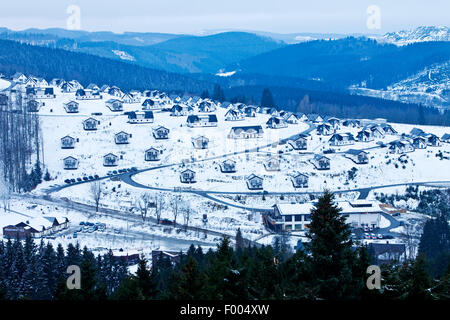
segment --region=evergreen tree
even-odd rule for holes
[[[204,90],[201,94],[201,98],[204,99],[205,99],[209,98],[209,94],[208,90]]]
[[[180,272],[174,272],[170,280],[168,294],[168,298],[178,300],[199,300],[205,298],[203,289],[204,287],[204,278],[203,274],[199,271],[197,262],[192,255],[189,255],[186,263],[182,268]]]
[[[235,244],[236,250],[242,250],[245,246],[244,240],[240,228],[238,228],[235,239],[236,243]]]
[[[148,270],[147,265],[147,261],[144,257],[140,257],[138,264],[138,268],[136,274],[136,280],[141,292],[143,296],[146,300],[154,299],[157,294],[157,290],[155,280],[155,276],[153,271]]]
[[[137,278],[133,276],[129,276],[122,280],[120,285],[113,295],[112,298],[116,300],[126,300],[130,301],[145,300],[145,296],[143,294]]]
[[[426,270],[426,262],[423,256],[419,255],[416,260],[412,266],[411,271],[411,277],[409,289],[407,298],[411,300],[427,300],[431,299],[431,295],[429,290],[431,287],[431,281],[428,274]]]
[[[442,214],[435,219],[431,219],[426,222],[424,226],[419,245],[419,255],[423,256],[427,263],[429,270],[433,276],[437,276],[442,275],[445,271],[447,266],[450,262],[450,227],[445,216]]]
[[[318,287],[319,297],[327,299],[339,299],[350,298],[355,291],[355,286],[352,272],[354,267],[355,256],[352,250],[352,242],[350,238],[351,231],[349,225],[345,222],[345,218],[339,214],[341,210],[334,202],[334,195],[326,190],[324,195],[318,199],[317,203],[311,212],[311,221],[308,236],[311,240],[309,244],[312,256],[312,266],[315,282]]]
[[[225,95],[220,85],[215,83],[214,88],[212,99],[215,100],[222,102],[225,101]]]

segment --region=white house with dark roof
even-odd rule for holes
[[[252,174],[247,177],[246,176],[246,181],[248,189],[251,190],[262,190],[263,188],[263,178],[260,177],[255,175],[256,174]]]
[[[240,121],[245,120],[245,114],[241,111],[239,109],[233,108],[227,111],[224,117],[226,121]]]
[[[140,96],[138,94],[129,92],[125,94],[121,97],[121,99],[123,102],[124,103],[130,104],[135,103],[140,103]]]
[[[159,126],[155,128],[154,128],[152,133],[153,133],[154,138],[159,140],[162,139],[168,139],[169,137],[169,133],[171,131],[167,128],[163,126]]]
[[[76,92],[75,96],[77,100],[99,100],[103,98],[99,91],[95,90],[83,89],[78,89]]]
[[[171,116],[184,116],[192,114],[194,110],[193,107],[184,105],[176,104],[171,108],[170,113]]]
[[[369,161],[368,157],[368,153],[362,150],[348,149],[344,154],[345,157],[352,160],[354,163],[359,164],[367,164]]]
[[[97,130],[97,125],[101,124],[99,123],[101,122],[93,118],[89,118],[83,121],[83,126],[84,130],[89,131],[93,130]]]
[[[330,160],[328,157],[321,155],[316,154],[311,161],[311,162],[315,167],[318,170],[329,170],[330,168]]]
[[[308,186],[308,175],[301,173],[298,172],[291,175],[291,180],[294,187],[295,188],[307,188]]]
[[[303,135],[299,135],[296,139],[292,140],[288,140],[290,141],[288,143],[296,150],[307,150],[307,136]]]
[[[207,100],[203,100],[205,101],[200,102],[198,106],[198,111],[204,113],[208,113],[216,111],[216,106],[214,102]]]
[[[264,164],[264,166],[267,171],[279,171],[281,170],[280,165],[280,159],[277,157],[270,157]]]
[[[222,173],[232,173],[236,172],[236,161],[229,159],[225,159],[220,165],[220,169]]]
[[[415,149],[426,149],[428,144],[428,142],[426,138],[421,136],[417,136],[412,138],[412,143]]]
[[[63,159],[64,169],[67,170],[76,170],[78,167],[78,160],[74,157],[70,156]]]
[[[269,118],[269,119],[266,123],[266,124],[268,128],[277,129],[284,128],[288,127],[288,123],[281,117],[277,116],[273,116]]]
[[[405,139],[403,140],[399,140],[393,141],[388,144],[388,149],[389,153],[403,154],[404,153],[413,152],[415,149],[412,143],[409,141]]]
[[[259,125],[255,125],[257,126],[244,126],[232,127],[228,135],[228,138],[233,139],[245,139],[258,138],[262,138],[263,136],[263,130],[261,126]]]
[[[207,149],[208,147],[209,142],[209,138],[206,137],[202,135],[201,136],[193,137],[192,139],[192,143],[195,149]]]
[[[78,140],[68,135],[62,138],[61,139],[61,149],[74,149],[75,145],[75,142]]]
[[[180,173],[180,179],[181,183],[195,183],[196,181],[196,172],[190,169],[186,169]]]
[[[79,111],[79,103],[75,101],[70,101],[68,102],[63,104],[64,106],[65,111],[68,113],[78,113]]]
[[[447,133],[443,135],[440,139],[442,142],[446,143],[450,143],[450,134]]]
[[[128,121],[127,122],[131,124],[142,124],[153,123],[154,121],[154,115],[152,111],[148,111],[138,112],[132,111],[134,112],[129,112],[127,113],[128,117]]]
[[[114,138],[115,144],[128,144],[129,142],[129,140],[132,136],[132,134],[127,133],[123,131],[120,132],[115,134]]]
[[[374,138],[371,131],[366,129],[364,130],[362,130],[357,133],[357,138],[359,142],[369,142],[374,140]]]
[[[117,166],[118,164],[119,157],[116,155],[111,153],[107,153],[103,158],[103,164],[106,168],[107,167]]]
[[[355,140],[352,134],[350,133],[336,133],[332,135],[332,136],[329,140],[329,144],[332,146],[336,146],[351,145],[355,143]]]
[[[123,103],[121,100],[115,99],[110,99],[105,102],[107,108],[108,107],[111,111],[116,112],[123,111]]]
[[[319,135],[332,135],[334,132],[334,128],[328,123],[320,123],[316,128],[318,136]]]
[[[160,159],[160,157],[161,151],[153,147],[151,147],[145,151],[145,161],[159,161]]]
[[[187,118],[187,126],[192,128],[195,127],[216,127],[218,124],[217,116],[214,114],[210,114],[206,115],[189,115]]]

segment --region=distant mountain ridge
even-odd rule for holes
[[[145,67],[180,73],[216,73],[226,66],[230,64],[255,55],[285,46],[284,42],[265,36],[242,32],[229,32],[203,36],[173,35],[145,33],[147,34],[132,33],[116,34],[108,32],[92,33],[81,31],[74,31],[59,29],[40,30],[34,29],[18,32],[0,28],[0,39],[11,40],[36,45],[92,54],[106,58],[128,60]],[[142,43],[138,43],[137,38],[143,38]]]
[[[446,26],[421,26],[417,28],[412,30],[405,30],[394,32],[390,32],[385,34],[380,40],[381,40],[399,45],[405,45],[413,43],[421,42],[438,41],[450,41],[450,28]]]

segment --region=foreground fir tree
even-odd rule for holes
[[[204,275],[199,271],[197,262],[190,254],[185,265],[181,268],[180,272],[175,272],[171,277],[168,290],[168,294],[167,298],[173,300],[199,300],[207,298],[204,293],[204,289],[205,279]]]

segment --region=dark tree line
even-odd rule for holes
[[[429,272],[430,250],[424,243],[417,259],[399,264],[382,265],[381,290],[369,290],[366,286],[366,271],[372,260],[371,253],[363,246],[356,246],[352,242],[349,228],[334,202],[334,195],[325,192],[311,213],[310,243],[293,253],[286,249],[281,240],[272,246],[252,247],[238,239],[234,248],[226,237],[217,245],[217,249],[204,252],[201,247],[191,246],[186,253],[180,253],[179,263],[174,263],[167,257],[161,254],[150,269],[145,258],[140,258],[136,274],[131,275],[127,272],[125,261],[114,259],[111,252],[105,255],[95,257],[91,251],[69,244],[66,250],[59,244],[55,251],[51,244],[35,246],[32,240],[0,242],[0,295],[4,299],[102,300],[106,299],[135,300],[169,299],[180,300],[234,300],[301,299],[314,300],[318,299],[339,300],[406,299],[450,299],[450,267],[449,263],[438,276]],[[65,286],[67,265],[78,265],[81,269],[81,290],[70,290]]]
[[[48,80],[55,78],[70,80],[75,79],[85,86],[91,83],[100,84],[115,85],[124,90],[145,90],[149,88],[172,92],[184,93],[185,92],[198,93],[205,88],[212,89],[212,84],[192,79],[182,75],[148,68],[129,63],[82,53],[29,45],[7,40],[0,40],[0,72],[11,76],[16,72],[42,77]]]

